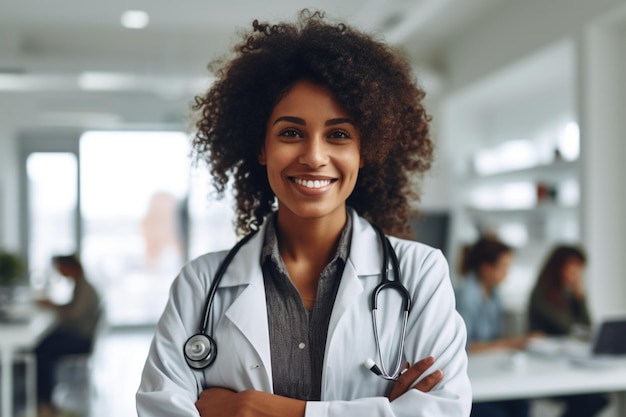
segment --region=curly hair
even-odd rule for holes
[[[233,182],[237,215],[237,233],[244,233],[257,228],[273,209],[275,197],[270,187],[265,167],[259,164],[258,157],[264,143],[266,125],[274,107],[296,82],[305,79],[328,89],[339,104],[355,121],[361,137],[361,156],[365,166],[360,171],[354,191],[347,200],[348,205],[389,234],[410,235],[409,218],[413,213],[412,202],[419,201],[419,182],[422,173],[430,168],[433,150],[428,123],[430,119],[422,104],[425,93],[412,78],[410,65],[402,55],[387,44],[342,23],[328,23],[323,13],[303,10],[295,22],[272,25],[255,20],[251,31],[233,48],[234,56],[212,62],[209,66],[217,80],[205,94],[196,97],[192,109],[198,113],[195,136],[192,142],[195,161],[206,162],[210,168],[213,184],[219,196],[223,196],[229,181]]]

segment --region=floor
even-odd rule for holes
[[[136,417],[135,396],[140,380],[143,367],[154,331],[154,327],[133,327],[129,328],[123,328],[107,329],[100,341],[93,361],[92,380],[92,404],[90,417]]]

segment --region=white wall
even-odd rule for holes
[[[16,136],[17,130],[16,120],[28,114],[27,110],[19,100],[4,100],[0,94],[0,248],[16,252],[19,248],[19,213],[19,176],[18,153]]]
[[[626,187],[623,182],[626,177],[626,142],[625,133],[626,99],[626,31],[609,23],[591,27],[581,40],[580,84],[581,88],[580,113],[583,153],[583,221],[585,242],[588,248],[590,261],[588,279],[591,303],[599,315],[626,315],[626,258],[623,251],[626,246]]]
[[[504,2],[443,49],[439,58],[448,83],[443,103],[448,103],[451,97],[458,97],[500,74],[524,59],[563,42],[571,42],[575,52],[570,73],[572,77],[573,110],[581,125],[582,171],[582,243],[587,247],[590,259],[586,277],[592,311],[597,318],[626,310],[626,258],[620,253],[626,245],[624,215],[626,207],[626,188],[621,184],[626,176],[624,165],[626,147],[624,138],[626,107],[623,97],[626,92],[625,38],[624,31],[626,0],[600,0],[591,2],[584,0],[530,0]],[[478,144],[486,145],[481,120],[471,120],[477,115],[454,112],[449,106],[443,110],[447,123],[443,130],[445,140],[454,139],[444,145],[456,160],[457,165],[465,163],[468,154]],[[547,73],[537,73],[533,78],[550,77]],[[467,143],[458,143],[459,138],[467,139]],[[503,99],[502,106],[510,105]]]

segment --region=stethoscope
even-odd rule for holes
[[[381,281],[374,289],[371,295],[370,301],[376,346],[380,363],[380,367],[369,357],[363,365],[377,375],[387,380],[397,380],[400,374],[400,370],[404,349],[407,323],[411,305],[410,294],[400,281],[400,271],[398,258],[389,240],[378,227],[374,226],[383,250],[383,262],[381,270]],[[233,247],[219,266],[209,290],[205,304],[203,316],[199,332],[190,337],[184,344],[183,351],[186,361],[192,369],[200,370],[208,367],[215,361],[217,354],[217,345],[214,339],[208,334],[209,320],[212,304],[220,282],[227,268],[241,247],[245,244],[255,235],[256,231],[246,236]],[[402,307],[403,317],[400,344],[398,348],[396,363],[391,373],[387,370],[381,348],[377,321],[378,299],[381,292],[388,289],[392,289],[398,292],[402,300]],[[390,259],[392,265],[394,280],[389,279],[387,267]]]

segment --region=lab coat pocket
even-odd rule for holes
[[[225,320],[216,328],[215,339],[218,347],[215,362],[203,371],[206,383],[206,388],[215,387],[227,388],[237,392],[252,389],[266,391],[270,391],[271,385],[268,379],[268,373],[261,358],[250,344],[249,340],[229,320]]]

